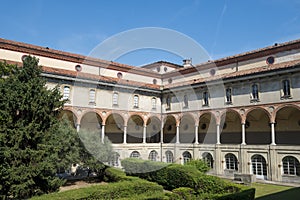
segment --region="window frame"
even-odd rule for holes
[[[251,96],[250,102],[259,102],[260,100],[260,91],[259,93],[260,89],[260,85],[257,83],[252,83],[250,87],[250,98]],[[257,90],[255,93],[254,89],[254,86],[256,86]]]
[[[225,169],[228,170],[233,170],[238,171],[238,161],[237,157],[233,154],[231,153],[227,153],[225,156]]]
[[[282,80],[281,81],[281,99],[291,99],[292,97],[292,93],[291,80],[287,78],[286,78]],[[290,94],[285,94],[286,90],[285,92],[285,86],[286,88],[285,83],[287,80],[288,82],[288,87],[289,85],[288,89],[288,93]]]
[[[157,108],[157,98],[156,97],[152,97],[151,100],[151,102],[152,110],[156,110]]]
[[[62,87],[63,91],[63,95],[62,99],[67,101],[67,103],[70,103],[71,90],[71,86],[67,85],[63,85]],[[67,91],[64,89],[68,88],[68,93],[64,92]]]
[[[112,97],[112,105],[114,106],[118,106],[119,98],[119,93],[117,92],[113,92]]]
[[[140,158],[141,156],[141,154],[137,151],[135,150],[131,152],[130,157],[131,158]]]
[[[230,105],[232,104],[232,95],[233,97],[232,92],[233,91],[232,87],[229,87],[225,88],[225,104]],[[230,97],[228,101],[228,93],[227,91],[230,90],[230,96],[229,97]]]
[[[171,110],[171,106],[172,98],[169,94],[166,98],[166,110]]]
[[[174,156],[172,151],[168,150],[165,152],[166,159],[166,163],[173,163],[174,161]]]
[[[96,89],[90,89],[89,92],[89,105],[96,105]],[[91,98],[91,94],[92,90],[94,92],[93,97],[94,98]]]
[[[148,156],[148,160],[156,162],[158,158],[158,154],[157,151],[154,150],[150,151],[150,152]]]
[[[206,90],[202,92],[202,97],[203,101],[202,104],[203,102],[202,106],[209,106],[209,94],[208,90]]]
[[[189,106],[189,99],[187,94],[184,94],[183,99],[183,104],[184,104],[183,108],[188,108]]]
[[[135,94],[133,97],[133,108],[139,108],[139,95]]]
[[[300,165],[299,161],[296,157],[292,156],[285,156],[282,160],[282,175],[287,176],[300,176]],[[293,164],[291,161],[290,163],[291,159],[293,159]]]

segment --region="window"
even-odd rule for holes
[[[295,157],[291,156],[288,156],[284,157],[282,161],[283,165],[283,174],[288,175],[293,175],[298,176],[300,175],[299,172],[300,167],[299,162]]]
[[[115,152],[115,154],[114,152],[110,158],[109,163],[110,166],[119,166],[119,159],[120,155],[119,154]]]
[[[259,99],[258,84],[253,84],[251,87],[251,97],[252,97],[251,101],[258,101]]]
[[[64,86],[63,91],[63,100],[69,100],[70,94],[70,87],[68,86]]]
[[[226,104],[231,104],[232,102],[232,89],[230,88],[226,88],[226,93],[225,91],[226,95]]]
[[[186,151],[182,154],[183,156],[183,163],[185,164],[190,161],[192,157],[190,153],[187,151]]]
[[[133,99],[134,101],[134,108],[138,108],[139,106],[139,96],[138,95],[134,95]]]
[[[138,151],[134,151],[130,154],[130,158],[139,158],[140,157],[140,153]]]
[[[95,104],[96,93],[95,89],[91,89],[89,92],[89,103],[91,104]]]
[[[283,80],[282,83],[282,90],[283,94],[282,98],[289,98],[291,95],[290,85],[290,81],[286,79],[287,80]]]
[[[166,154],[166,162],[169,163],[173,163],[173,153],[170,151],[166,151],[165,156]]]
[[[231,153],[225,155],[226,169],[232,170],[236,170],[237,172],[238,168],[238,163],[237,159],[235,155]]]
[[[118,105],[118,93],[114,92],[113,95],[112,101],[113,105]]]
[[[157,161],[157,159],[158,153],[154,150],[152,150],[149,154],[148,159],[152,161]]]
[[[212,170],[213,168],[213,158],[211,154],[206,152],[202,155],[203,157],[203,159]]]
[[[166,109],[169,110],[171,109],[171,97],[169,96],[167,96],[166,101]]]
[[[185,94],[183,100],[184,104],[184,108],[188,108],[188,96],[186,95]]]
[[[154,96],[151,100],[152,105],[152,109],[156,109],[156,98]]]
[[[203,94],[203,106],[208,106],[209,104],[209,95],[208,91],[204,91]]]

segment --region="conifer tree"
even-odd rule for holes
[[[40,76],[42,71],[36,58],[28,56],[23,60],[23,67],[19,67],[0,62],[0,197],[4,198],[25,199],[35,195],[57,191],[64,181],[55,176],[56,172],[59,167],[65,167],[78,159],[78,148],[79,141],[75,130],[69,127],[66,123],[58,121],[58,115],[63,107],[64,103],[61,99],[62,97],[58,88],[50,89],[46,88],[46,80]]]

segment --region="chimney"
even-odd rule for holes
[[[188,67],[192,66],[192,60],[190,59],[184,59],[183,62],[183,67]]]

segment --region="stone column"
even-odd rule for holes
[[[147,129],[146,131],[147,126],[145,125],[144,124],[143,131],[143,143],[146,143],[147,133]]]
[[[104,143],[105,133],[105,124],[102,125],[101,134],[101,139],[102,143]]]
[[[198,144],[199,144],[198,139],[198,125],[195,125],[195,142],[193,143]]]
[[[180,135],[179,130],[179,126],[180,125],[176,126],[176,143],[179,144],[180,143],[179,138],[180,140],[179,133]]]
[[[275,140],[275,124],[273,121],[271,124],[271,145],[276,145]]]
[[[77,132],[81,131],[80,130],[80,124],[77,124],[76,127]]]
[[[245,145],[246,145],[245,138],[245,123],[242,123],[242,143],[240,144]]]
[[[127,142],[127,126],[124,126],[124,131],[123,140],[123,144],[126,144]]]
[[[217,124],[217,143],[215,144],[221,144],[220,141],[220,126],[221,125]]]

